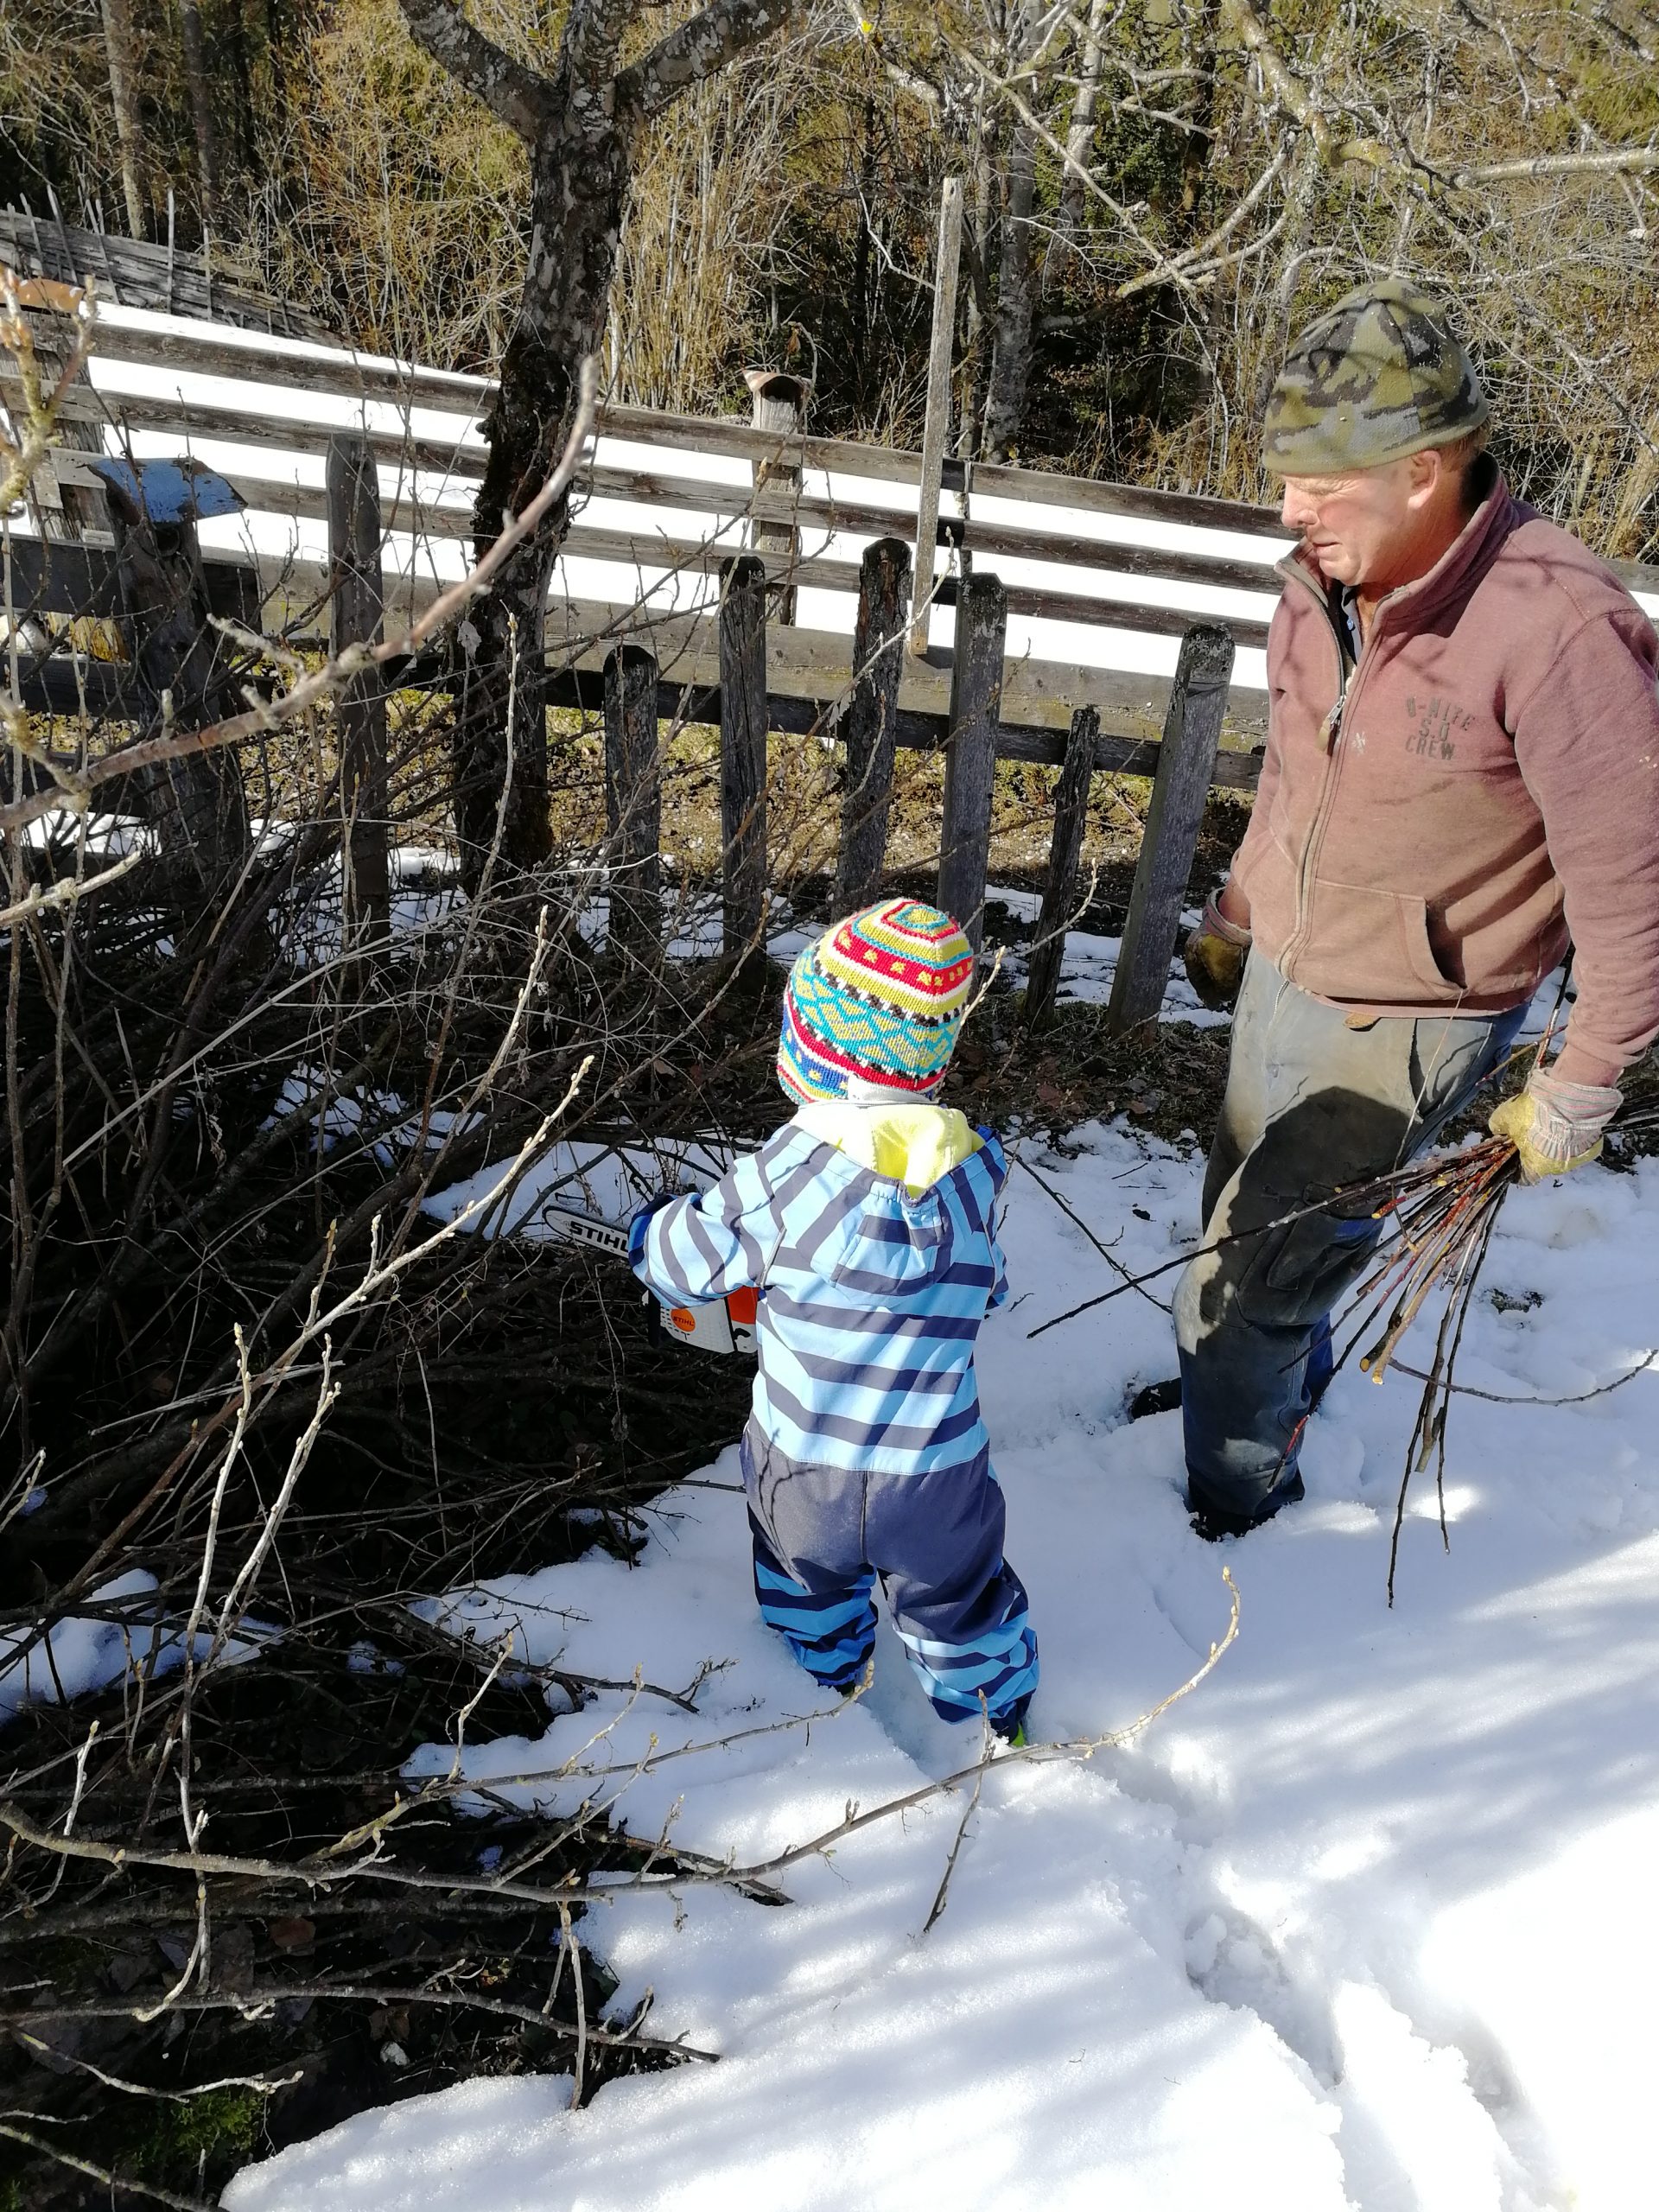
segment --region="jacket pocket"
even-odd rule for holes
[[[1427,906],[1421,897],[1318,878],[1305,927],[1304,949],[1296,960],[1294,981],[1320,995],[1338,1001],[1402,1006],[1454,1005],[1465,996],[1464,987],[1443,972],[1429,938]]]
[[[1451,1003],[1465,996],[1465,986],[1445,972],[1433,949],[1428,929],[1428,909],[1425,899],[1407,894],[1394,894],[1408,966],[1424,989]]]

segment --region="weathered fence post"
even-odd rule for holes
[[[1188,630],[1182,640],[1166,718],[1154,785],[1107,1016],[1108,1033],[1121,1033],[1155,1017],[1162,1004],[1204,810],[1214,772],[1235,651],[1231,632],[1217,624],[1200,624]]]
[[[762,952],[766,855],[766,573],[763,562],[751,554],[731,558],[722,565],[719,634],[721,717],[721,810],[723,853],[723,945],[728,957]]]
[[[390,918],[388,832],[389,795],[386,694],[377,673],[369,672],[355,679],[338,697],[341,739],[340,804],[346,827],[342,846],[345,934],[348,946],[385,935]],[[339,433],[329,438],[326,471],[331,607],[331,644],[336,654],[347,643],[378,644],[383,626],[382,524],[378,472],[368,440],[360,434]]]
[[[1064,764],[1055,792],[1055,814],[1048,877],[1037,928],[1036,948],[1030,957],[1024,1011],[1027,1025],[1037,1028],[1052,1015],[1062,967],[1065,933],[1072,906],[1099,731],[1099,711],[1091,705],[1077,709],[1072,715]]]
[[[107,529],[109,519],[105,493],[79,485],[60,483],[54,456],[60,452],[67,461],[79,454],[102,454],[104,448],[101,429],[69,415],[58,417],[52,447],[35,474],[32,490],[43,537],[79,541],[86,529]],[[55,311],[33,311],[25,315],[43,385],[48,391],[57,384],[68,363],[76,334],[67,303]]]
[[[644,646],[623,642],[614,648],[605,663],[603,691],[607,825],[610,841],[609,941],[613,950],[653,959],[660,942],[661,779],[658,736],[658,662]]]
[[[806,401],[811,389],[810,380],[786,372],[750,370],[745,373],[753,399],[753,428],[784,437],[798,439],[804,429]],[[771,503],[793,502],[800,497],[803,471],[797,461],[769,459],[753,465],[753,480],[755,493],[769,495]],[[750,543],[757,552],[782,553],[791,566],[799,554],[799,530],[793,523],[756,519],[750,525]],[[793,584],[785,586],[778,596],[776,619],[781,625],[792,626],[796,619],[797,593]]]
[[[854,687],[843,728],[845,754],[840,851],[836,892],[836,912],[844,914],[873,899],[884,860],[893,769],[896,724],[912,570],[909,548],[900,540],[885,537],[872,543],[862,555],[853,652]]]
[[[226,480],[191,462],[104,458],[92,466],[106,485],[114,541],[119,608],[135,679],[136,705],[143,720],[186,733],[212,722],[234,697],[237,652],[213,626],[214,605],[200,557],[197,525],[201,516],[240,511],[241,500]],[[166,899],[187,932],[213,924],[215,902],[237,881],[251,848],[251,826],[240,765],[234,747],[163,760],[134,777],[144,812],[156,828]]]
[[[963,580],[958,586],[938,878],[938,905],[960,922],[976,953],[982,948],[998,721],[1001,693],[1007,613],[1007,594],[999,578],[988,572]]]
[[[943,183],[931,327],[929,375],[918,493],[915,599],[909,640],[911,652],[919,657],[927,650],[943,460],[950,427],[957,281],[963,222],[963,181],[948,177]]]

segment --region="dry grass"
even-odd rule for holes
[[[645,150],[628,213],[611,302],[606,363],[607,387],[622,402],[681,412],[728,411],[747,404],[741,378],[744,367],[782,365],[791,334],[772,329],[769,311],[779,238],[796,212],[800,189],[786,168],[786,149],[802,83],[798,56],[787,48],[758,58],[696,88],[655,123]],[[810,373],[810,360],[791,362]]]

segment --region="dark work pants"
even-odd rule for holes
[[[1495,1016],[1384,1017],[1364,1027],[1351,1027],[1342,1009],[1303,994],[1264,958],[1251,953],[1236,1013],[1228,1083],[1202,1196],[1204,1247],[1181,1277],[1175,1300],[1190,1504],[1222,1529],[1247,1527],[1302,1491],[1295,1465],[1300,1433],[1320,1382],[1332,1308],[1363,1272],[1382,1235],[1369,1209],[1332,1209],[1279,1227],[1269,1225],[1338,1189],[1392,1171],[1427,1148],[1510,1048],[1525,1007]],[[1217,1250],[1217,1240],[1260,1230]]]

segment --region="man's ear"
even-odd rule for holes
[[[1430,448],[1408,456],[1408,506],[1413,512],[1421,512],[1433,502],[1446,478],[1445,457],[1439,448]]]

